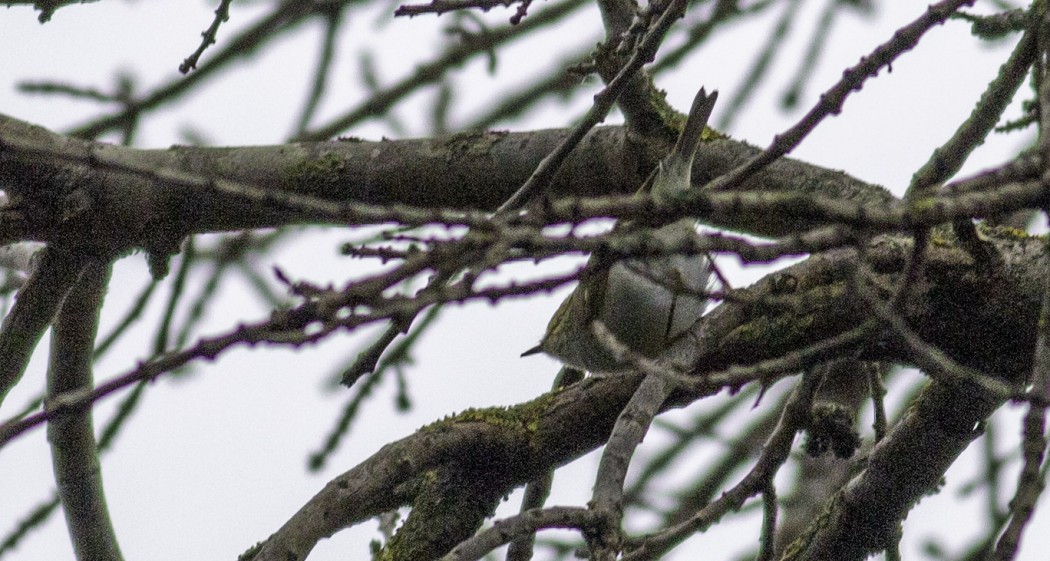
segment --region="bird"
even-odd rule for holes
[[[712,265],[709,256],[700,254],[685,255],[675,254],[641,258],[615,259],[607,255],[592,254],[578,284],[554,313],[539,344],[521,354],[527,356],[542,352],[562,362],[565,366],[598,374],[614,374],[632,369],[631,365],[614,355],[592,330],[592,322],[600,320],[615,338],[632,350],[652,359],[680,336],[702,315],[708,303],[704,293],[710,278]],[[650,181],[645,182],[639,192],[648,192],[657,203],[666,204],[685,194],[691,187],[691,170],[695,152],[717,99],[717,90],[708,95],[702,87],[694,98],[686,123],[669,155],[659,162]],[[684,218],[655,230],[652,237],[665,246],[696,233],[696,219]],[[630,228],[635,225],[628,223],[617,227]]]

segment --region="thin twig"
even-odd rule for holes
[[[299,136],[303,135],[317,111],[327,87],[328,80],[331,75],[331,68],[335,58],[336,43],[338,36],[338,32],[342,29],[343,15],[343,5],[332,3],[324,6],[329,9],[325,14],[325,29],[319,54],[310,89],[306,97],[306,102],[298,119],[294,136]]]
[[[510,24],[489,30],[484,34],[448,47],[432,61],[416,65],[414,72],[391,85],[370,95],[367,100],[322,124],[293,137],[291,141],[326,140],[371,117],[384,114],[387,110],[423,87],[443,78],[451,69],[479,56],[489,54],[530,32],[561,20],[590,4],[584,0],[566,0],[538,11],[517,25]]]
[[[521,207],[544,191],[569,155],[592,128],[603,120],[623,90],[641,67],[652,60],[667,31],[673,22],[682,16],[684,8],[684,0],[672,0],[654,26],[647,34],[625,65],[603,90],[594,96],[594,102],[582,120],[558,146],[553,152],[543,159],[525,183],[505,202],[497,210],[497,215],[507,214]]]
[[[494,549],[515,539],[532,534],[541,529],[550,528],[566,528],[587,531],[595,524],[595,514],[589,510],[579,507],[548,507],[550,508],[532,510],[495,522],[492,527],[482,531],[458,545],[439,561],[474,561],[481,558]]]
[[[939,184],[949,179],[960,169],[974,149],[981,145],[994,127],[1028,74],[1028,70],[1036,59],[1037,33],[1030,31],[1024,34],[1005,63],[1001,67],[998,75],[990,82],[969,116],[946,142],[934,151],[929,160],[914,174],[905,196],[909,199],[927,194]]]
[[[229,20],[229,6],[233,0],[221,0],[219,5],[214,12],[215,16],[211,25],[205,31],[201,33],[202,39],[201,43],[196,50],[181,63],[179,67],[180,73],[187,74],[190,70],[195,69],[199,58],[208,47],[216,42],[216,35],[221,24]]]
[[[70,136],[85,138],[95,138],[116,128],[124,128],[129,120],[137,120],[149,111],[154,110],[204,84],[207,80],[237,61],[250,56],[267,43],[284,37],[278,31],[292,27],[315,13],[319,5],[313,0],[288,0],[277,4],[273,11],[263,17],[230,40],[225,47],[217,52],[203,65],[187,76],[180,76],[160,85],[143,97],[130,103],[121,111],[96,118],[84,124],[75,127],[69,132]]]
[[[747,71],[742,76],[739,89],[733,93],[718,122],[718,128],[724,130],[730,129],[738,113],[753,96],[769,73],[769,67],[777,54],[783,54],[783,46],[786,40],[788,30],[792,27],[799,12],[799,8],[805,3],[800,0],[791,0],[783,4],[784,11],[770,32],[766,34],[765,44],[759,50]]]
[[[897,30],[891,40],[881,45],[869,54],[862,57],[858,64],[844,71],[840,81],[820,96],[818,103],[794,126],[783,133],[776,135],[768,148],[742,165],[714,181],[707,187],[711,190],[732,190],[759,171],[795,148],[825,117],[840,113],[845,100],[852,92],[860,89],[864,81],[874,76],[904,53],[914,47],[922,36],[933,27],[942,23],[960,7],[973,4],[974,0],[945,0],[930,6],[920,18]]]
[[[979,99],[971,114],[959,127],[950,139],[934,151],[927,163],[915,173],[905,195],[905,200],[910,201],[932,192],[937,185],[947,180],[961,169],[969,155],[984,142],[987,135],[991,132],[1023,82],[1036,56],[1036,31],[1030,30],[1024,34],[1007,61]],[[953,228],[957,237],[974,257],[982,261],[988,250],[980,240],[972,220],[968,217],[960,217],[953,221]]]
[[[766,443],[762,453],[748,474],[735,486],[685,521],[665,529],[630,542],[630,551],[622,557],[624,561],[634,561],[658,559],[693,534],[720,520],[722,516],[739,508],[749,498],[762,490],[788,458],[795,435],[808,419],[811,405],[823,378],[820,369],[810,369],[803,374],[784,407],[778,424]]]

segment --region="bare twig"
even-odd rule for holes
[[[642,66],[652,60],[665,35],[674,21],[681,17],[684,10],[684,0],[672,0],[651,30],[646,35],[628,61],[603,90],[594,96],[594,102],[582,120],[554,151],[541,161],[527,181],[505,202],[497,210],[497,214],[507,214],[521,207],[545,190],[570,153],[591,129],[603,120],[623,90]]]
[[[820,96],[819,102],[794,126],[777,136],[766,150],[731,172],[717,179],[707,187],[711,190],[727,190],[734,189],[758,171],[792,150],[826,117],[840,112],[845,101],[852,91],[859,90],[863,82],[915,46],[923,35],[933,27],[942,23],[961,6],[973,4],[974,0],[943,0],[936,4],[930,5],[925,13],[915,21],[897,30],[891,40],[881,45],[868,55],[864,56],[858,64],[844,71],[842,79],[830,89]]]
[[[206,30],[201,33],[202,41],[196,50],[180,64],[179,69],[180,73],[187,74],[190,70],[195,69],[199,58],[208,47],[216,42],[216,35],[221,24],[229,20],[229,7],[232,0],[221,0],[219,5],[215,11],[215,17],[212,23]]]
[[[476,8],[483,11],[487,11],[497,6],[509,7],[516,2],[520,2],[524,0],[432,0],[427,4],[401,4],[394,12],[395,17],[407,16],[412,17],[430,13],[439,15],[453,11]]]
[[[752,97],[762,82],[769,74],[769,67],[776,55],[783,54],[783,46],[786,41],[788,30],[795,26],[799,9],[804,3],[798,0],[793,0],[782,3],[783,11],[772,30],[766,35],[764,44],[746,72],[742,75],[739,89],[733,93],[724,109],[718,122],[718,128],[725,130],[730,128],[739,112]]]
[[[311,0],[288,0],[277,4],[273,11],[231,39],[225,47],[217,52],[203,65],[187,76],[179,76],[155,88],[142,98],[130,103],[122,110],[75,127],[68,133],[72,136],[83,138],[95,138],[116,128],[123,128],[129,120],[138,119],[145,113],[181,96],[206,82],[206,80],[235,62],[256,52],[262,46],[281,37],[279,30],[287,29],[313,15],[318,8],[317,3]]]
[[[969,116],[958,128],[949,140],[935,150],[928,161],[913,176],[905,197],[914,197],[926,194],[939,184],[949,179],[960,169],[974,149],[982,144],[1012,100],[1017,90],[1024,81],[1037,53],[1037,33],[1031,31],[1024,34],[1005,63],[1001,67],[998,76],[990,82]]]
[[[306,102],[298,119],[294,136],[299,136],[303,135],[317,111],[327,87],[332,65],[335,59],[335,49],[339,31],[342,29],[343,17],[343,6],[334,3],[327,6],[325,29],[311,86],[306,98]]]
[[[905,199],[910,201],[935,189],[937,185],[947,180],[960,169],[968,157],[985,139],[995,126],[1027,75],[1036,55],[1036,38],[1038,34],[1032,30],[1024,34],[1007,61],[1001,68],[999,74],[987,87],[967,120],[963,122],[947,142],[933,152],[929,161],[915,173],[905,195]],[[957,236],[977,259],[983,261],[989,249],[981,243],[972,220],[968,217],[961,217],[953,221],[953,228]]]
[[[292,138],[292,141],[327,140],[356,124],[369,118],[382,114],[395,104],[421,88],[438,80],[454,67],[474,57],[489,53],[534,30],[558,21],[575,12],[587,4],[584,0],[566,0],[538,11],[517,25],[508,25],[490,30],[482,36],[449,47],[432,61],[417,65],[414,72],[391,85],[372,94],[367,100],[322,124],[304,131]]]
[[[520,514],[495,522],[492,527],[481,532],[458,545],[440,561],[473,561],[481,558],[496,548],[521,537],[534,534],[538,530],[548,528],[567,528],[588,531],[595,525],[596,515],[588,509],[577,507],[549,507],[551,508],[529,510]]]
[[[787,459],[796,433],[808,419],[810,406],[823,377],[812,369],[803,374],[783,409],[778,425],[767,441],[761,455],[747,475],[736,485],[717,499],[694,514],[690,519],[668,528],[630,541],[628,553],[623,556],[624,561],[658,559],[691,535],[706,528],[728,513],[739,508],[749,498],[762,491]]]

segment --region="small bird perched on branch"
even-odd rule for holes
[[[522,357],[543,352],[571,367],[596,373],[614,373],[628,369],[630,365],[619,360],[595,334],[591,323],[601,321],[612,335],[629,348],[647,357],[654,357],[691,326],[702,314],[708,302],[704,294],[711,272],[711,262],[707,256],[694,254],[613,260],[608,256],[592,255],[577,286],[555,312],[539,345],[525,352]],[[694,100],[686,123],[671,153],[658,164],[651,182],[647,182],[640,191],[648,190],[658,203],[667,203],[691,189],[691,169],[696,149],[717,98],[717,92],[707,94],[702,87]],[[696,220],[685,218],[655,230],[653,234],[658,241],[667,244],[686,235],[695,235]]]

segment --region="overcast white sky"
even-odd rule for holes
[[[305,474],[305,462],[340,411],[346,394],[322,391],[332,367],[354,344],[344,336],[302,353],[234,351],[178,380],[166,378],[152,387],[141,409],[103,464],[108,500],[125,556],[128,560],[233,559],[248,546],[269,535],[330,478],[356,464],[386,443],[444,415],[469,407],[519,403],[547,390],[557,366],[546,358],[518,359],[517,354],[534,344],[561,297],[502,302],[496,309],[480,303],[448,310],[439,329],[423,340],[410,379],[414,408],[408,416],[393,412],[393,383],[386,383],[355,424],[352,436],[322,474]],[[39,25],[35,13],[23,7],[0,10],[0,111],[60,131],[100,112],[92,103],[18,93],[14,86],[21,81],[59,78],[77,85],[107,87],[117,71],[131,71],[144,89],[171,77],[211,20],[215,2],[175,0],[108,1],[60,9],[50,24]],[[848,100],[843,114],[824,123],[793,155],[901,191],[932,149],[948,138],[998,68],[1011,44],[992,48],[977,46],[958,22],[934,30],[924,43]],[[274,52],[253,58],[208,84],[202,94],[168,107],[142,130],[140,145],[160,148],[180,141],[179,129],[191,124],[219,145],[279,143],[289,132],[313,66],[319,38],[316,29],[288,37]],[[341,42],[332,99],[342,102],[364,98],[352,52],[358,44],[374,45],[381,79],[393,82],[435,46],[442,24],[430,16],[389,22],[389,15],[377,13],[353,22],[354,32]],[[767,18],[735,29],[735,40],[717,42],[660,82],[674,104],[684,109],[700,84],[731,94],[756,45],[763,42],[772,22]],[[38,430],[0,451],[0,534],[51,492],[51,470],[43,431]],[[893,29],[919,15],[926,3],[887,1],[875,23],[848,17],[834,30],[833,43],[802,103],[804,109],[862,55],[890,37]],[[338,244],[350,234],[318,232],[301,245],[275,253],[271,263],[321,282],[345,277],[355,266],[338,255]],[[795,69],[786,63],[775,68],[766,87],[729,133],[761,146],[799,117],[768,111]],[[908,533],[921,527],[948,537],[977,532],[952,490],[926,500],[907,522]],[[222,294],[223,310],[212,310],[203,333],[223,333],[238,320],[263,318],[267,311],[241,286],[229,285]],[[56,517],[7,558],[17,560],[72,559],[62,517]],[[103,318],[103,331],[119,317],[146,279],[141,256],[120,261]],[[592,456],[559,473],[555,503],[581,504],[588,500],[596,459]],[[375,525],[366,525],[321,544],[310,559],[364,558]],[[587,95],[569,106],[551,103],[529,121],[509,125],[518,130],[565,126],[584,112]],[[131,338],[95,371],[101,379],[120,374],[148,352],[150,341]],[[7,419],[43,387],[43,344],[22,385],[7,399],[0,416]],[[600,27],[596,13],[589,11],[568,21],[563,37],[577,45],[594,44]],[[1001,161],[1024,140],[1013,136],[989,141],[966,168],[971,171]],[[515,47],[500,64],[525,74],[550,62],[531,46]],[[479,61],[461,71],[480,85],[462,92],[472,100],[461,109],[487,104],[492,81]],[[746,530],[756,536],[754,524],[737,525],[693,539],[675,558],[684,559],[699,546],[709,555],[723,532]],[[219,36],[219,43],[262,13],[258,8],[237,5]],[[1045,515],[1026,537],[1027,560],[1050,547]],[[347,133],[370,139],[397,134],[379,124],[368,124]],[[409,136],[423,130],[423,116],[401,111]],[[797,54],[805,45],[806,35],[798,32],[786,48]],[[109,417],[113,401],[98,408],[96,427]],[[738,282],[756,277],[728,264]],[[809,22],[825,3],[808,2]],[[368,34],[387,20],[381,40]],[[321,114],[334,114],[342,106],[332,101]],[[965,482],[964,471],[952,473],[950,483]],[[968,508],[980,509],[981,497],[971,497]],[[517,509],[517,494],[506,505]]]

